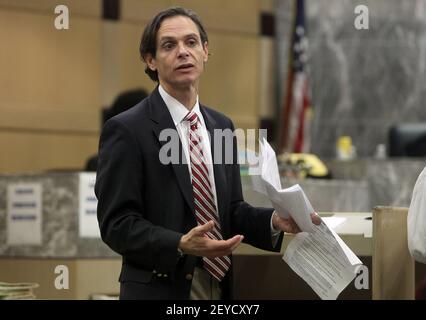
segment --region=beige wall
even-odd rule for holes
[[[121,20],[117,22],[101,20],[101,0],[91,1],[61,1],[70,8],[70,30],[55,30],[54,25],[56,1],[21,1],[0,0],[0,39],[8,39],[0,44],[0,128],[0,172],[21,172],[54,169],[82,169],[86,159],[97,151],[101,108],[110,105],[118,93],[124,90],[141,86],[149,90],[155,87],[144,73],[144,66],[139,59],[138,50],[140,38],[144,25],[154,13],[171,5],[180,5],[192,8],[200,14],[209,34],[211,56],[201,83],[201,102],[228,114],[234,121],[237,127],[256,128],[260,109],[260,59],[259,12],[271,7],[272,1],[250,0],[188,0],[174,1],[122,0]]]
[[[25,0],[32,5],[23,9],[24,0],[16,2],[17,8],[6,4],[13,1],[1,1],[0,6],[0,38],[4,39],[0,45],[0,108],[1,112],[0,123],[0,172],[10,172],[37,171],[55,168],[82,168],[85,160],[90,154],[96,152],[99,121],[100,93],[101,51],[100,43],[101,29],[101,20],[95,15],[79,15],[77,9],[75,15],[71,15],[69,30],[59,31],[54,28],[53,3],[51,12],[44,10],[47,1],[40,1],[40,8],[34,8],[34,2]],[[92,12],[89,5],[87,11]]]

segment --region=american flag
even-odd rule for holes
[[[296,12],[294,22],[290,52],[289,71],[287,81],[287,91],[282,118],[283,127],[282,128],[280,143],[281,150],[292,153],[309,153],[310,149],[310,132],[312,113],[307,67],[307,58],[308,40],[306,34],[306,30],[304,6],[304,0],[296,0]]]

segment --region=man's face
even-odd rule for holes
[[[157,70],[160,82],[163,86],[170,87],[174,89],[182,89],[196,85],[201,74],[204,68],[204,64],[208,58],[208,52],[207,43],[201,43],[199,31],[196,25],[190,18],[183,16],[174,16],[163,20],[157,34],[157,49],[155,58],[148,54],[146,61],[151,70]]]

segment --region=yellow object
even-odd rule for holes
[[[342,160],[350,159],[353,158],[354,154],[354,149],[352,144],[352,140],[350,136],[342,136],[338,138],[336,147],[337,149],[337,157]]]
[[[343,150],[344,151],[349,152],[352,146],[352,140],[350,136],[341,136],[338,140],[338,145],[339,149]]]
[[[313,154],[301,153],[293,153],[289,154],[283,154],[278,157],[280,162],[294,165],[299,163],[304,169],[299,172],[299,178],[304,178],[308,175],[312,177],[319,177],[317,178],[326,177],[329,175],[329,171],[325,165],[317,156]]]

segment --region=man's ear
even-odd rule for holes
[[[152,54],[148,53],[145,57],[144,59],[147,64],[148,68],[152,70],[152,71],[156,71],[157,69],[156,65],[156,61]]]
[[[203,60],[205,64],[208,60],[209,53],[208,46],[208,42],[206,42],[208,41],[204,42],[203,47],[204,55]]]

